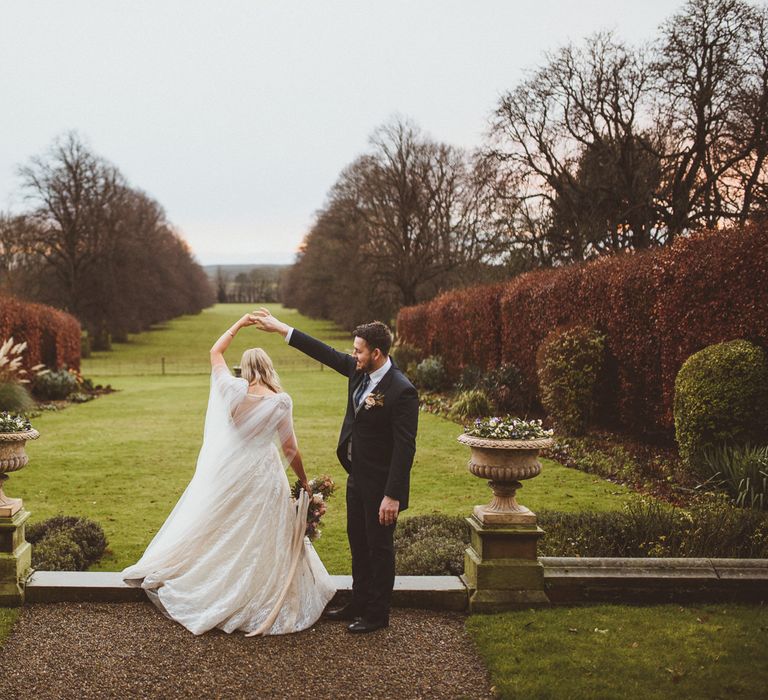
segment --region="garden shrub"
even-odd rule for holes
[[[39,398],[45,400],[61,400],[66,399],[69,395],[78,390],[79,386],[76,377],[66,369],[60,369],[35,376],[32,381],[32,391]]]
[[[103,556],[107,546],[107,539],[101,526],[95,521],[81,517],[59,515],[29,526],[26,531],[27,539],[33,546],[33,567],[39,570],[84,570]],[[76,568],[59,568],[72,566]]]
[[[393,347],[391,354],[398,367],[404,372],[411,373],[413,368],[424,358],[424,354],[417,346],[407,343],[399,343]]]
[[[605,342],[603,336],[592,329],[579,326],[562,330],[555,330],[546,337],[537,352],[537,368],[543,407],[554,420],[560,431],[569,435],[579,435],[584,433],[594,412],[596,388],[602,367]]]
[[[82,549],[71,537],[69,531],[60,530],[53,532],[32,547],[32,565],[36,570],[47,571],[84,571],[86,567]]]
[[[460,419],[473,418],[490,415],[493,411],[492,405],[485,393],[481,390],[476,389],[474,390],[464,391],[458,394],[453,404],[451,412],[452,417]]]
[[[738,506],[761,509],[768,509],[768,447],[738,446],[740,447],[725,446],[704,451],[702,462],[708,471],[712,482],[724,489]]]
[[[432,356],[425,359],[418,364],[411,378],[418,387],[428,390],[435,391],[439,391],[447,387],[448,383],[448,378],[442,358],[438,356]]]
[[[469,529],[463,517],[440,514],[409,517],[400,522],[395,533],[396,569],[398,575],[460,575],[464,568],[464,551],[469,541]]]
[[[12,381],[0,382],[0,411],[6,411],[16,413],[24,413],[29,411],[33,408],[34,403],[25,385]]]
[[[697,471],[704,472],[703,452],[724,445],[765,444],[768,440],[768,365],[764,350],[745,340],[734,340],[709,346],[689,357],[680,369],[675,382],[674,413],[676,437],[681,457]]]

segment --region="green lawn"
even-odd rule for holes
[[[169,512],[192,475],[200,442],[209,381],[207,373],[159,376],[160,357],[166,357],[167,367],[205,372],[210,344],[237,318],[250,308],[243,305],[220,305],[195,316],[181,317],[160,329],[134,336],[126,343],[83,362],[83,373],[102,383],[111,383],[118,391],[91,402],[40,416],[34,422],[42,437],[29,445],[30,465],[9,479],[8,494],[23,497],[34,522],[58,513],[84,515],[103,524],[110,543],[110,553],[93,569],[118,571],[136,560]],[[297,435],[309,476],[329,472],[339,485],[339,493],[331,505],[317,549],[331,573],[350,573],[344,521],[343,472],[335,457],[335,448],[345,404],[345,380],[333,371],[322,370],[274,334],[265,334],[252,328],[241,331],[226,357],[234,365],[245,347],[261,344],[272,357],[288,392],[293,396]],[[436,512],[469,515],[473,504],[489,501],[490,491],[485,482],[467,473],[468,450],[456,442],[460,426],[430,414],[421,414],[409,515]],[[627,489],[584,473],[547,461],[541,476],[526,483],[519,500],[534,509],[573,511],[583,509],[606,510],[619,508],[630,497]],[[343,350],[351,347],[350,338],[327,323],[309,320],[290,310],[274,307],[275,315]],[[112,376],[109,372],[112,365],[123,371],[149,367],[156,374]]]
[[[577,608],[532,610],[493,615],[476,615],[467,619],[467,627],[488,667],[498,696],[505,698],[566,699],[571,700],[621,698],[663,699],[768,698],[768,665],[765,660],[768,641],[768,610],[758,606],[716,605],[689,606],[667,605],[640,607],[602,605]]]

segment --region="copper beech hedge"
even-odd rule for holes
[[[72,315],[45,305],[25,302],[10,297],[0,296],[0,343],[12,336],[16,342],[27,341],[27,347],[23,356],[23,364],[26,369],[41,363],[51,368],[67,367],[79,369],[81,349],[81,328],[79,322]]]
[[[685,358],[709,344],[744,337],[764,347],[768,346],[768,224],[755,224],[743,228],[704,232],[680,239],[670,246],[645,252],[603,257],[589,263],[525,273],[503,284],[450,291],[425,304],[402,309],[396,322],[399,338],[419,347],[428,354],[440,354],[455,378],[468,363],[487,369],[509,361],[521,371],[524,391],[535,401],[538,396],[535,359],[539,344],[551,330],[582,323],[605,334],[607,351],[606,374],[601,385],[599,419],[639,432],[671,432],[674,379]]]

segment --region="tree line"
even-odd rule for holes
[[[216,290],[216,298],[219,303],[274,303],[279,301],[280,277],[282,266],[274,265],[258,265],[249,270],[231,274],[220,266],[216,268],[214,282]]]
[[[0,214],[0,293],[45,303],[75,314],[98,347],[108,345],[108,339],[124,340],[128,332],[137,332],[181,314],[198,312],[215,301],[212,286],[184,240],[169,222],[161,205],[144,192],[129,185],[117,167],[94,153],[74,132],[57,139],[45,155],[36,157],[19,169],[22,191],[29,208],[22,214]]]
[[[283,300],[308,314],[332,319],[347,327],[373,317],[391,320],[400,307],[428,299],[445,289],[480,281],[494,281],[528,270],[665,245],[696,230],[721,228],[764,217],[768,211],[768,9],[739,0],[690,0],[663,23],[652,42],[637,48],[604,31],[545,55],[541,64],[501,97],[492,113],[484,146],[472,152],[433,140],[407,119],[397,118],[374,131],[368,150],[340,173],[305,240],[296,263],[285,276],[282,287]]]

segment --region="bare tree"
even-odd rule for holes
[[[78,315],[86,301],[82,282],[90,270],[98,265],[111,241],[110,236],[119,224],[119,211],[126,188],[122,177],[115,167],[92,154],[76,134],[71,133],[56,141],[47,156],[32,158],[30,165],[20,168],[21,182],[27,198],[34,207],[30,215],[39,234],[34,249],[48,264],[60,282],[60,306]]]
[[[665,133],[663,149],[660,153],[664,167],[663,180],[658,196],[663,205],[664,222],[670,238],[690,229],[716,226],[728,220],[744,221],[748,218],[756,195],[764,186],[768,73],[765,13],[740,0],[690,0],[662,26],[654,68],[658,107],[657,118]]]
[[[26,278],[24,296],[49,303],[74,313],[94,337],[106,347],[108,335],[117,340],[159,321],[185,313],[196,312],[213,302],[213,289],[187,246],[168,221],[162,207],[148,195],[129,186],[116,167],[92,153],[76,134],[71,133],[57,140],[46,155],[32,159],[29,165],[20,169],[24,192],[34,209],[12,225],[4,225],[3,240],[9,238],[24,250],[23,265]],[[28,280],[35,280],[37,288],[33,290]],[[2,250],[11,250],[7,241]]]
[[[348,327],[371,317],[391,318],[402,305],[412,304],[434,295],[441,288],[476,280],[486,264],[501,262],[503,231],[491,223],[490,173],[485,162],[449,145],[433,141],[407,120],[396,119],[374,131],[370,152],[359,157],[341,173],[306,240],[301,257],[283,283],[283,298],[309,314],[332,318]]]
[[[562,260],[581,260],[598,253],[628,247],[647,247],[653,240],[656,216],[653,204],[654,187],[658,178],[654,152],[657,137],[643,115],[650,76],[644,52],[629,49],[608,32],[591,36],[582,48],[570,45],[547,57],[546,64],[501,99],[492,120],[488,158],[498,166],[498,197],[503,201],[512,240],[519,246],[533,247],[540,261],[549,264]]]
[[[499,232],[487,224],[484,171],[462,150],[429,140],[412,123],[398,119],[378,129],[372,137],[373,151],[364,161],[359,209],[367,234],[365,254],[372,264],[372,275],[397,288],[399,304],[412,304],[419,300],[421,291],[443,276],[497,255],[501,250]]]

